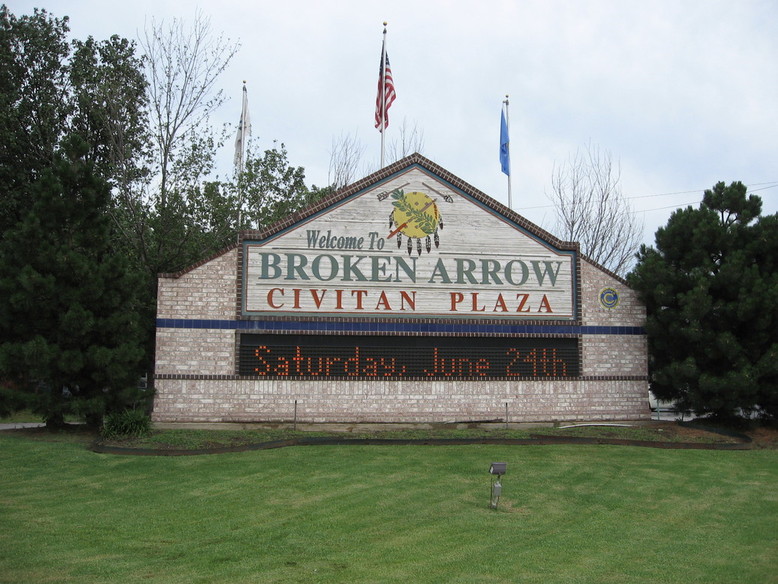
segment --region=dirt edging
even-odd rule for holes
[[[751,438],[744,435],[732,436],[742,440],[737,443],[703,442],[666,442],[658,441],[566,436],[556,436],[537,434],[531,434],[529,439],[474,438],[470,439],[397,439],[316,437],[264,442],[237,446],[200,449],[159,449],[127,448],[102,444],[99,440],[92,443],[89,449],[94,452],[104,454],[149,456],[178,456],[235,453],[298,446],[337,445],[420,445],[443,446],[483,444],[532,446],[568,444],[633,446],[666,449],[731,450],[752,450]]]

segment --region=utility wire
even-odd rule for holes
[[[674,195],[704,192],[705,189],[696,189],[698,190],[681,191],[673,192],[642,195],[637,195],[625,197],[627,199],[631,199],[648,198]],[[755,191],[764,190],[778,186],[778,181],[767,181],[769,182],[753,183],[750,185],[746,185],[750,190]],[[762,188],[755,189],[751,189],[752,186],[760,186]],[[769,185],[767,186],[762,186],[763,185]]]
[[[681,191],[629,196],[624,198],[628,200],[644,198],[650,198],[703,192],[708,189],[694,189],[696,190]],[[767,182],[753,183],[747,186],[750,192],[757,192],[778,187],[778,181],[769,181]],[[699,204],[702,199],[693,202],[684,204],[675,204],[667,206],[637,211],[632,211],[632,213],[644,213],[661,210],[684,207],[691,205]],[[522,207],[518,209],[524,211],[538,209],[552,208],[556,205],[551,204],[529,207]],[[761,187],[759,188],[750,188],[752,187]]]

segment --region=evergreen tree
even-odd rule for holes
[[[142,351],[135,296],[137,281],[124,256],[117,252],[111,220],[107,212],[110,201],[110,191],[106,182],[95,174],[93,164],[85,160],[88,149],[82,139],[76,137],[66,141],[62,153],[56,153],[52,164],[31,187],[31,199],[19,222],[5,233],[0,246],[0,363],[0,372],[33,397],[32,404],[50,425],[61,424],[66,413],[80,414],[92,422],[98,422],[107,409],[124,406],[123,400],[137,382]]]
[[[58,19],[41,9],[17,18],[4,5],[0,7],[0,259],[0,312],[0,411],[20,406],[17,394],[1,389],[3,385],[47,388],[51,403],[41,406],[53,423],[71,406],[93,402],[96,414],[109,404],[121,382],[111,380],[109,393],[97,400],[94,386],[75,373],[56,368],[52,361],[61,349],[90,352],[67,332],[79,319],[79,307],[94,306],[107,319],[111,306],[121,306],[122,318],[132,317],[142,324],[145,351],[144,368],[153,375],[157,273],[179,271],[234,242],[239,228],[264,226],[329,192],[304,186],[304,170],[289,165],[283,145],[254,158],[249,152],[244,173],[232,183],[209,180],[220,141],[208,118],[224,100],[214,84],[238,47],[211,33],[209,21],[199,15],[190,29],[177,19],[169,26],[153,24],[144,39],[145,56],[137,58],[134,44],[115,35],[106,41],[67,41],[68,18]],[[140,275],[140,283],[126,281],[125,292],[142,291],[138,300],[116,297],[113,304],[90,303],[51,307],[55,289],[77,296],[72,270],[56,271],[43,251],[77,257],[105,257],[105,217],[111,217],[110,251],[112,258],[118,249],[130,262],[120,267],[124,281],[129,269]],[[102,194],[94,202],[95,249],[89,250],[86,232],[73,240],[72,228],[85,229],[90,224],[77,213],[87,213],[83,201],[66,213],[64,200],[76,200],[98,190]],[[124,364],[131,369],[134,339],[134,332],[129,336]],[[64,239],[48,240],[48,233],[67,235]],[[83,371],[76,357],[70,363],[74,370]],[[65,385],[75,399],[60,396]],[[96,346],[88,333],[80,341]],[[104,188],[112,195],[109,203],[103,201]],[[27,320],[37,335],[28,337]],[[87,296],[91,281],[82,279]],[[240,200],[245,210],[238,221]],[[52,223],[61,217],[65,224]]]
[[[90,420],[96,422],[104,408],[118,406],[124,399],[122,388],[135,385],[138,353],[134,294],[137,288],[122,257],[116,251],[109,212],[113,212],[114,225],[121,225],[120,216],[110,204],[110,185],[118,190],[142,176],[145,88],[141,61],[135,57],[133,44],[117,37],[102,42],[88,41],[68,44],[68,18],[58,19],[43,10],[16,18],[5,5],[0,6],[0,380],[6,387],[0,396],[0,411],[24,406],[21,397],[34,395],[37,408],[52,425],[60,422],[65,412],[77,409]]]
[[[722,181],[706,192],[699,209],[687,208],[674,212],[667,224],[656,232],[656,249],[642,246],[636,267],[629,277],[630,285],[637,290],[646,304],[652,390],[660,400],[677,400],[680,409],[729,417],[755,410],[772,417],[778,415],[778,260],[778,215],[760,217],[762,199],[753,195],[747,196],[746,187],[738,181],[726,186]]]

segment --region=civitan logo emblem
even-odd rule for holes
[[[440,243],[439,230],[443,228],[443,222],[441,214],[435,200],[425,193],[415,191],[406,193],[401,189],[397,189],[391,193],[393,209],[389,218],[389,225],[390,231],[386,239],[396,238],[398,250],[403,247],[403,235],[405,238],[407,251],[410,256],[415,249],[418,255],[422,255],[422,246],[429,254],[433,243],[437,249]]]
[[[603,288],[600,293],[600,301],[603,307],[610,309],[617,308],[619,301],[619,296],[617,291],[612,288]]]

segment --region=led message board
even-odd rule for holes
[[[362,336],[290,335],[243,334],[240,341],[239,360],[239,375],[268,379],[343,379],[396,380],[411,379],[434,380],[473,380],[530,378],[534,379],[578,377],[580,368],[577,338],[501,338]]]

